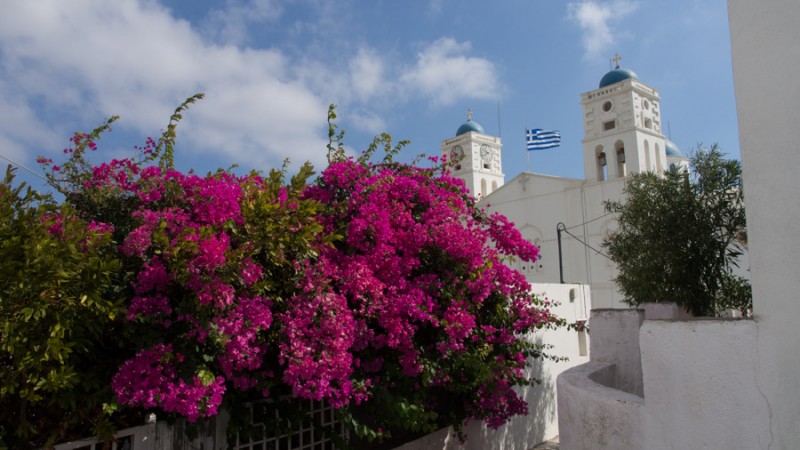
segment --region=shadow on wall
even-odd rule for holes
[[[394,450],[528,450],[548,438],[557,435],[556,412],[555,376],[550,374],[561,372],[555,369],[548,370],[548,366],[565,363],[548,361],[544,363],[538,359],[526,369],[526,375],[542,380],[540,384],[517,389],[528,403],[530,413],[526,416],[517,416],[497,430],[488,429],[482,421],[473,421],[463,429],[467,434],[467,440],[462,447],[451,428],[443,429],[397,448]],[[536,343],[541,343],[541,338],[536,338]]]
[[[507,424],[496,430],[488,429],[483,422],[473,422],[466,429],[468,439],[463,448],[467,450],[527,450],[557,434],[557,430],[548,430],[548,424],[555,424],[557,415],[556,402],[555,378],[547,367],[558,363],[547,361],[535,360],[526,371],[526,376],[541,380],[540,384],[520,388],[518,391],[528,403],[529,412],[528,416],[517,416],[511,419]],[[537,337],[536,342],[541,345],[541,338]]]

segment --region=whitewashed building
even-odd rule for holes
[[[455,137],[442,141],[441,150],[454,164],[453,175],[463,180],[487,210],[500,212],[516,224],[526,238],[541,248],[542,258],[534,264],[520,264],[518,268],[534,283],[583,283],[591,286],[593,308],[616,308],[626,306],[614,283],[615,265],[604,255],[601,243],[611,230],[615,230],[616,220],[604,210],[604,201],[621,199],[626,178],[634,173],[648,171],[660,172],[688,167],[688,161],[662,133],[661,101],[658,91],[642,82],[632,70],[620,67],[616,56],[617,67],[600,78],[598,88],[581,94],[582,115],[584,126],[583,150],[585,179],[575,179],[525,172],[506,182],[502,169],[502,143],[500,138],[488,135],[471,116],[458,129]],[[561,258],[559,258],[559,233],[561,237]]]

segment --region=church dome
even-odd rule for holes
[[[470,114],[466,122],[463,123],[458,129],[455,136],[458,136],[470,132],[476,132],[481,134],[485,134],[483,127],[477,122],[473,121]]]
[[[677,157],[682,158],[683,156],[678,147],[676,144],[669,140],[666,140],[665,145],[666,156],[669,157]]]
[[[617,67],[610,71],[603,76],[599,84],[599,89],[622,81],[628,79],[638,79],[636,73],[629,69]]]

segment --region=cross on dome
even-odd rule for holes
[[[629,69],[620,67],[620,62],[622,58],[617,52],[610,62],[616,63],[616,67],[612,69],[604,75],[599,84],[599,89],[627,79],[638,79],[636,73]]]
[[[472,120],[473,113],[470,108],[469,110],[468,108],[467,115],[467,119],[468,121]]]

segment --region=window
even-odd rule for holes
[[[602,147],[604,146],[598,145],[595,150],[597,165],[597,180],[602,181],[607,178],[606,155]]]
[[[612,102],[611,101],[607,101],[603,103],[602,108],[604,112],[608,112],[612,110],[613,106]]]
[[[614,129],[616,126],[615,121],[608,121],[603,124],[604,131],[606,131]]]
[[[615,144],[615,149],[617,161],[617,177],[625,177],[627,174],[627,170],[625,162],[626,158],[624,144],[622,141],[617,141]]]
[[[652,119],[648,118],[645,118],[644,123],[645,128],[650,129],[652,129],[653,126]]]

